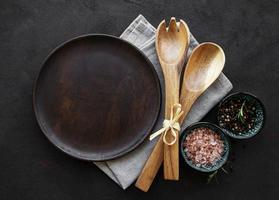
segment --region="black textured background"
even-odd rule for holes
[[[279,193],[279,121],[279,96],[278,92],[279,70],[278,61],[279,53],[278,49],[279,45],[279,4],[278,0],[261,1],[257,0],[179,0],[138,1],[134,0],[97,1],[89,0],[1,0],[0,5],[0,200],[11,199],[30,200],[44,199],[48,200],[55,199],[61,200],[72,199],[168,199],[172,198],[193,199],[270,199]],[[248,91],[255,94],[264,102],[267,112],[267,119],[265,129],[256,137],[246,141],[233,142],[233,174],[227,175],[222,173],[218,176],[219,181],[206,186],[206,177],[188,168],[181,161],[181,177],[179,182],[172,182],[162,181],[162,170],[147,194],[142,193],[133,186],[124,191],[91,163],[79,161],[63,154],[50,144],[40,130],[33,115],[31,94],[33,81],[39,70],[43,60],[51,50],[62,42],[76,36],[87,33],[103,33],[119,35],[132,20],[141,12],[155,27],[163,19],[172,16],[186,20],[192,32],[200,42],[205,41],[212,41],[218,43],[224,48],[227,60],[224,72],[234,84],[234,91]],[[216,111],[212,110],[205,120],[214,121]]]

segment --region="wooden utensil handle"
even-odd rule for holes
[[[179,94],[180,82],[180,78],[177,71],[173,69],[177,68],[176,67],[172,65],[168,65],[167,67],[162,67],[165,81],[165,117],[166,119],[170,117],[171,109],[174,104],[179,103]]]
[[[166,119],[170,119],[170,113],[173,105],[179,103],[179,97],[180,79],[179,72],[172,69],[177,69],[177,67],[175,66],[167,66],[165,67],[163,66],[165,82],[166,101],[165,106],[165,117]],[[163,145],[164,151],[164,178],[168,180],[178,180],[179,178],[179,153],[178,149],[179,139],[179,133],[176,132],[176,136],[177,140],[174,144],[170,146],[166,144]],[[171,135],[172,134],[168,134],[166,138],[169,142],[173,139]]]
[[[164,179],[169,180],[179,180],[179,134],[180,133],[176,132],[177,138],[176,142],[172,145],[170,146],[166,144],[164,144]]]
[[[164,144],[162,140],[162,136],[161,135],[151,154],[139,176],[135,185],[138,188],[145,192],[147,192],[149,189],[161,165],[163,161],[164,153]],[[191,108],[193,103],[199,95],[190,91],[186,90],[180,92],[183,94],[181,95],[180,102],[182,106],[182,109],[184,112],[179,121],[182,123],[189,112]],[[181,98],[183,97],[188,97],[186,98]]]
[[[180,124],[184,121],[190,110],[193,104],[196,100],[200,94],[200,92],[193,92],[186,89],[185,88],[187,87],[181,87],[185,89],[181,91],[180,100],[179,100],[182,107],[183,113],[180,119],[179,118]]]
[[[152,152],[140,174],[135,185],[138,188],[145,192],[147,192],[149,189],[160,167],[163,161],[163,143],[162,136],[160,136],[160,137]]]
[[[177,131],[177,139],[176,143],[170,146],[164,144],[164,178],[168,180],[179,180],[179,142],[178,137],[179,139],[179,134]],[[184,121],[192,106],[195,101],[199,95],[199,93],[197,92],[193,92],[186,89],[183,91],[181,91],[181,97],[179,101],[182,106],[183,114],[179,120],[180,124]]]
[[[145,165],[140,174],[135,185],[138,188],[145,192],[147,192],[149,189],[161,165],[163,161],[164,155],[164,144],[162,138],[164,136],[160,136],[160,137]],[[168,73],[172,75],[168,77],[165,77],[165,88],[166,92],[165,103],[165,116],[168,117],[170,116],[170,110],[172,106],[174,103],[178,103],[179,97],[179,81],[173,81],[175,80],[179,80],[177,71],[171,70],[173,71],[163,72],[165,73],[163,74]],[[169,67],[165,67],[165,69],[174,69],[174,66],[167,66]],[[177,92],[173,95],[174,87]]]

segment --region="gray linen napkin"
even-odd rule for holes
[[[125,189],[135,181],[142,169],[154,146],[157,141],[158,138],[151,141],[147,140],[136,149],[128,154],[120,158],[105,162],[95,162],[96,165],[120,186]],[[156,53],[154,41],[155,39],[155,28],[140,14],[128,27],[122,34],[121,38],[128,41],[138,47],[150,60],[153,64],[159,77],[162,89],[162,97],[164,97],[164,79],[162,72]],[[208,88],[206,92],[199,97],[182,125],[182,132],[190,124],[201,120],[209,110],[213,107],[232,89],[232,85],[225,75],[221,74],[219,78]],[[159,118],[155,126],[153,131],[160,129],[162,125],[165,110],[161,109]],[[198,44],[195,38],[191,34],[190,49],[189,54]],[[164,98],[162,99],[162,105],[164,105]]]

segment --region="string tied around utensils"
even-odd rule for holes
[[[178,135],[177,137],[176,131],[180,132],[180,125],[178,121],[180,117],[181,117],[183,113],[181,104],[177,103],[178,104],[174,104],[171,108],[170,117],[170,119],[165,119],[163,122],[163,126],[161,129],[150,135],[149,140],[152,140],[158,136],[162,134],[163,134],[163,142],[168,145],[172,145],[176,142]],[[173,139],[171,142],[168,142],[167,139],[166,140],[168,134],[172,134],[171,135]]]

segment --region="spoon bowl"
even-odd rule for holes
[[[220,46],[214,43],[207,42],[201,44],[194,49],[188,61],[184,74],[180,97],[180,102],[182,106],[183,114],[180,121],[183,122],[186,116],[190,110],[193,104],[198,97],[218,78],[222,71],[225,63],[225,56],[224,52]]]
[[[225,55],[222,49],[219,45],[213,43],[207,42],[208,43],[203,43],[196,48],[192,53],[191,57],[190,57],[187,65],[183,84],[188,90],[193,91],[203,91],[206,89],[216,80],[223,68],[225,63]]]

